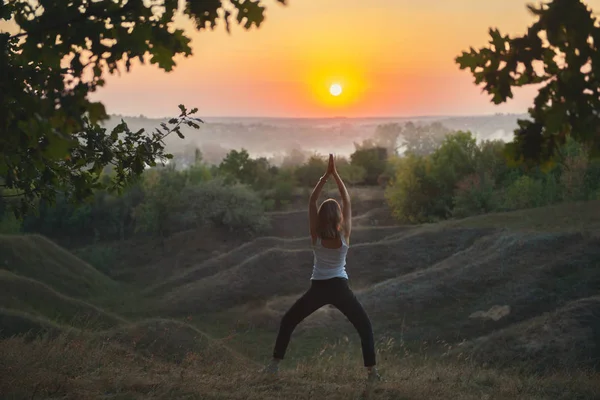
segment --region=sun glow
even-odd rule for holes
[[[316,62],[305,69],[306,73],[305,77],[306,87],[312,103],[326,113],[332,113],[336,115],[349,113],[362,102],[366,98],[368,88],[366,82],[366,76],[359,63],[344,59],[335,63],[331,61],[327,66],[328,60],[321,62]]]
[[[336,83],[331,85],[329,90],[332,96],[338,96],[342,94],[343,90],[342,86],[339,84]]]

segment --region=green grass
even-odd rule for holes
[[[36,337],[43,333],[46,333],[54,336],[64,331],[64,327],[46,318],[29,314],[23,311],[11,310],[0,308],[0,338],[9,338],[15,336],[20,336],[27,338]]]
[[[105,294],[118,289],[118,285],[109,278],[88,264],[46,238],[38,235],[0,235],[0,268],[7,270],[17,275],[36,280],[45,284],[58,292],[72,297],[87,298]]]
[[[18,310],[33,315],[39,315],[61,324],[83,327],[103,329],[125,323],[124,319],[116,315],[105,311],[87,302],[66,296],[57,292],[49,286],[35,280],[16,275],[8,271],[0,269],[0,303],[4,308]]]
[[[459,227],[482,228],[490,227],[500,229],[552,232],[571,232],[600,231],[600,201],[587,201],[585,202],[566,203],[544,207],[499,213],[492,213],[458,220],[446,221],[433,226],[446,227]]]

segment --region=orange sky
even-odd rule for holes
[[[136,66],[128,75],[108,77],[106,87],[93,97],[104,102],[109,112],[130,115],[164,116],[176,113],[179,102],[199,109],[199,116],[363,117],[368,116],[465,115],[505,112],[525,112],[533,97],[533,90],[518,91],[514,100],[504,106],[493,106],[473,83],[469,73],[458,69],[453,59],[470,46],[478,47],[486,44],[490,25],[497,27],[504,33],[515,34],[523,32],[532,20],[524,6],[530,1],[516,0],[288,0],[288,6],[281,6],[273,0],[262,0],[268,7],[266,20],[259,30],[246,31],[238,27],[228,36],[221,25],[215,32],[190,32],[194,53],[193,57],[179,59],[175,71],[166,73],[153,66]],[[342,83],[345,92],[336,99],[328,94],[328,86],[334,82]],[[600,0],[592,0],[587,3],[596,10],[600,10]]]

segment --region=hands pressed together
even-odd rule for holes
[[[335,166],[334,158],[333,154],[329,154],[329,158],[327,170],[322,179],[326,179],[330,176],[334,176],[334,177],[338,176],[338,173]]]

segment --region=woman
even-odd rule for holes
[[[368,381],[381,379],[377,371],[372,328],[368,316],[348,285],[348,276],[345,269],[347,252],[349,247],[351,228],[351,206],[349,194],[335,167],[333,157],[330,153],[328,168],[324,176],[320,178],[310,197],[309,204],[309,220],[314,262],[310,289],[298,299],[282,318],[274,349],[272,362],[265,368],[266,372],[274,373],[278,372],[278,364],[283,359],[293,331],[300,322],[324,305],[331,304],[340,310],[354,326],[360,335],[364,365],[368,371]],[[327,199],[317,209],[317,201],[323,187],[329,177],[333,177],[338,187],[342,200],[342,207],[333,199]]]

